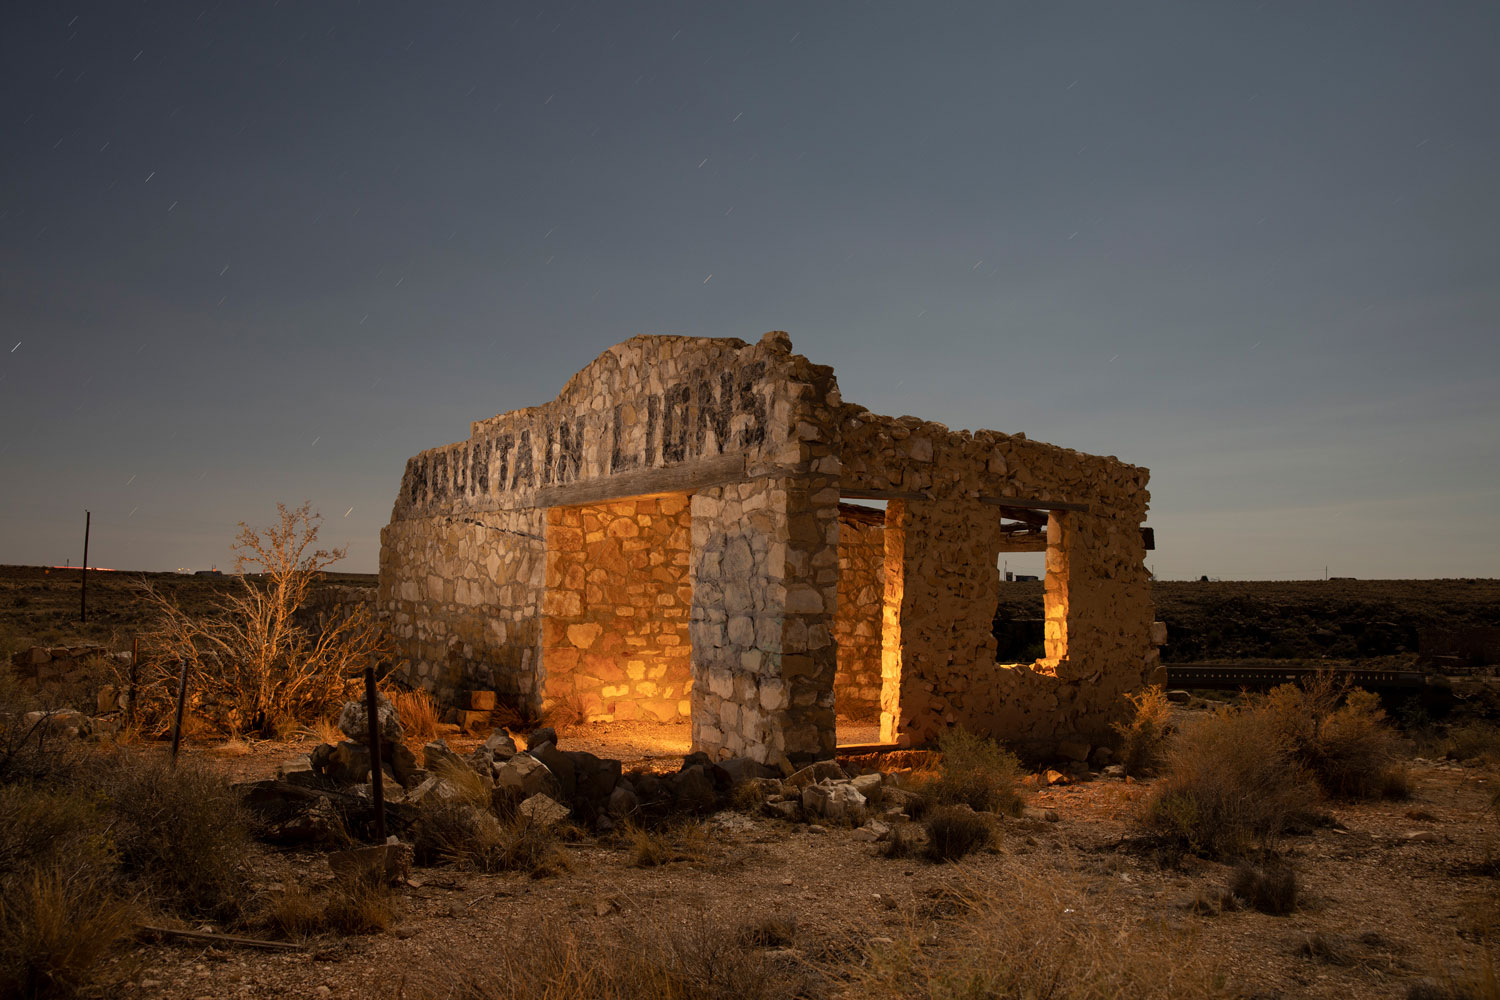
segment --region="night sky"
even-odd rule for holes
[[[744,337],[785,328],[799,353],[836,369],[844,397],[879,412],[1013,432],[1150,467],[1157,576],[1247,578],[1500,576],[1500,6],[1432,3],[838,3],[360,4],[297,2],[6,4],[0,46],[0,563],[79,563],[85,508],[94,512],[90,562],[119,569],[227,568],[236,522],[267,523],[277,501],[313,501],[350,571],[372,571],[407,456],[467,436],[469,421],[546,400],[602,350],[637,333]]]

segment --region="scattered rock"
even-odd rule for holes
[[[713,812],[718,806],[718,796],[713,782],[706,768],[700,764],[694,764],[680,772],[676,777],[676,787],[673,799],[674,806],[678,811],[701,814]]]
[[[352,700],[344,704],[338,719],[338,729],[353,741],[362,744],[369,740],[368,714],[364,700]],[[379,739],[384,743],[399,743],[404,736],[396,709],[384,696],[377,696],[377,723]]]
[[[1066,738],[1059,741],[1057,751],[1060,757],[1070,761],[1087,762],[1091,748],[1089,742],[1075,738]]]
[[[1175,704],[1188,704],[1191,700],[1191,695],[1187,690],[1175,689],[1166,692],[1165,696],[1168,701]]]
[[[1432,843],[1440,841],[1439,835],[1434,830],[1417,830],[1415,831],[1409,831],[1403,834],[1401,839],[1408,843]]]
[[[571,812],[567,807],[545,794],[536,794],[525,799],[518,807],[518,812],[536,825],[546,828],[552,828],[569,819]]]
[[[495,729],[486,740],[482,747],[496,759],[507,759],[518,752],[516,744],[509,734],[504,729]]]
[[[801,804],[810,816],[825,818],[837,822],[859,823],[865,819],[867,802],[865,797],[849,783],[832,781],[826,779],[816,784],[808,785],[802,789]]]
[[[854,831],[852,837],[857,841],[871,843],[883,841],[889,838],[892,828],[887,824],[878,820],[870,820],[862,826]]]
[[[519,791],[523,798],[538,794],[559,792],[558,784],[552,773],[545,764],[528,754],[518,754],[504,763],[496,766],[495,779],[497,788],[513,788]]]
[[[796,771],[785,779],[788,784],[797,788],[802,788],[823,780],[844,780],[849,777],[833,760],[824,760],[815,762]]]
[[[453,767],[460,767],[465,766],[463,759],[451,750],[441,737],[425,744],[423,748],[423,767],[430,771],[438,771],[441,765]]]
[[[543,743],[557,744],[557,736],[555,730],[551,727],[543,726],[533,731],[527,735],[526,740],[528,749],[539,746]]]
[[[1054,823],[1059,821],[1059,814],[1054,810],[1028,806],[1023,809],[1022,817],[1026,819],[1035,821],[1050,822]]]
[[[856,776],[850,781],[850,785],[863,796],[871,806],[879,804],[882,800],[884,790],[882,777],[878,772]]]

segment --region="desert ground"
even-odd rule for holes
[[[422,860],[382,892],[374,913],[345,919],[286,919],[289,900],[332,899],[345,890],[330,861],[335,844],[273,844],[257,834],[233,861],[237,900],[228,917],[160,906],[145,888],[135,897],[131,929],[75,991],[83,996],[210,997],[932,996],[1163,996],[1425,998],[1496,995],[1494,955],[1500,936],[1500,740],[1487,696],[1472,697],[1449,719],[1391,719],[1405,796],[1320,797],[1310,815],[1242,857],[1172,847],[1143,818],[1163,776],[1125,776],[1119,767],[1074,768],[1065,776],[1044,763],[1019,771],[1024,808],[981,813],[990,841],[952,860],[904,852],[874,838],[865,815],[832,819],[767,805],[781,785],[726,797],[715,807],[636,823],[557,825],[539,857],[513,866],[457,856]],[[1363,653],[1418,662],[1414,634],[1433,627],[1492,627],[1500,621],[1500,583],[1491,581],[1157,584],[1158,615],[1189,651],[1164,650],[1167,660],[1326,657],[1357,661]],[[90,641],[124,650],[147,621],[127,575],[90,574],[91,622],[76,623],[77,571],[0,569],[0,631],[6,651]],[[224,784],[266,780],[331,739],[326,724],[263,738],[200,731],[187,741],[182,767]],[[557,749],[620,759],[627,771],[677,772],[689,743],[684,726],[557,725]],[[165,759],[164,742],[124,733],[66,744],[72,774],[132,769]],[[911,752],[840,759],[846,775],[886,771],[883,788],[923,788],[941,757]],[[1254,893],[1230,891],[1246,871],[1271,862],[1295,875],[1295,902],[1280,913],[1261,912]],[[1250,696],[1198,691],[1171,705],[1168,732],[1183,733]],[[152,581],[194,607],[235,580],[159,574]],[[449,749],[467,757],[492,734],[437,727]],[[495,715],[520,746],[540,721]],[[1018,618],[1041,596],[1007,590]],[[408,734],[405,745],[420,759],[429,736]],[[347,575],[337,586],[368,587],[370,579]]]

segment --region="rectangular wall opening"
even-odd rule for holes
[[[642,723],[681,727],[682,753],[690,741],[691,695],[691,512],[688,494],[667,494],[548,509],[546,585],[542,634],[543,708],[560,718],[595,723]]]
[[[880,723],[882,676],[882,626],[884,602],[885,512],[879,505],[839,503],[838,585],[834,635],[837,646],[837,666],[834,683],[837,743],[844,746],[880,742]]]

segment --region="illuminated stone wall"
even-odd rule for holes
[[[1060,739],[1079,737],[1096,744],[1111,740],[1110,724],[1126,715],[1125,693],[1162,680],[1151,629],[1153,615],[1141,528],[1147,509],[1146,470],[1108,459],[991,431],[957,431],[912,417],[889,418],[848,406],[841,435],[842,487],[853,490],[887,490],[930,495],[932,500],[891,501],[887,510],[883,646],[882,739],[916,745],[931,740],[946,727],[963,726],[1043,753]],[[997,665],[991,630],[996,601],[998,555],[1004,544],[999,508],[979,497],[1088,503],[1089,511],[1052,514],[1047,528],[1046,657],[1028,665]]]
[[[835,704],[838,718],[856,721],[875,721],[880,714],[882,618],[884,602],[884,539],[883,520],[862,516],[851,516],[841,512],[839,519],[838,557],[839,561],[838,601],[834,624],[834,635],[837,645],[837,672],[835,678]]]
[[[547,559],[541,661],[547,666],[542,709],[560,705],[590,721],[688,721],[691,685],[689,619],[693,594],[689,580],[690,536],[689,500],[685,495],[617,501],[590,506],[550,508],[547,512]]]

